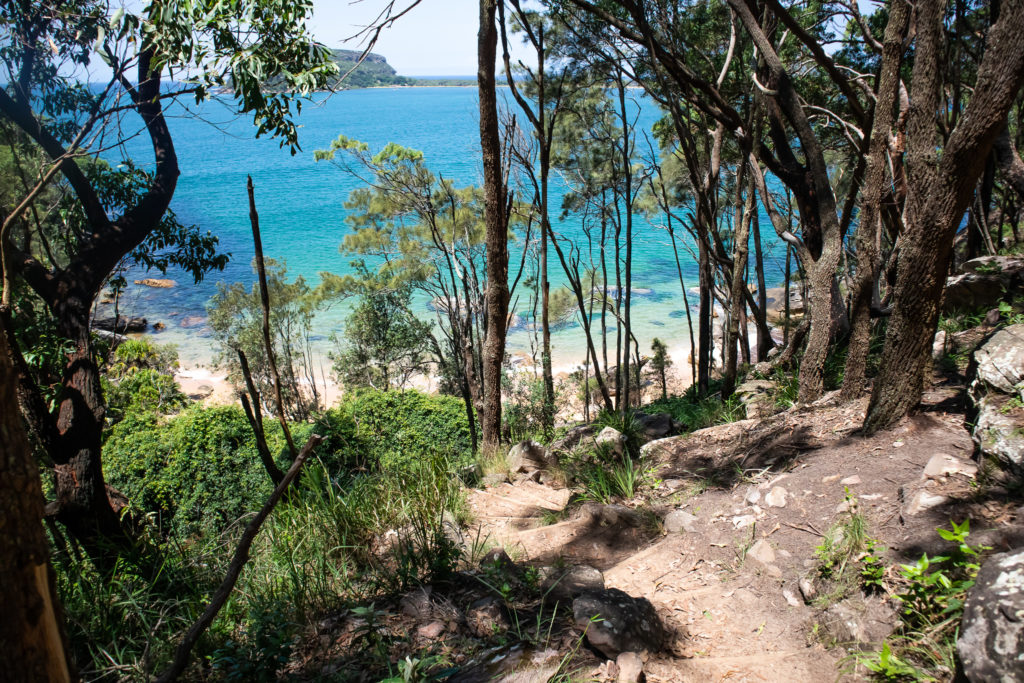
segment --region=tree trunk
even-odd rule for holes
[[[0,599],[4,607],[4,617],[0,621],[0,669],[5,680],[62,682],[73,680],[72,667],[67,655],[66,638],[50,565],[47,541],[43,527],[43,499],[38,466],[34,461],[21,421],[14,389],[17,382],[5,336],[0,333],[0,513],[4,528],[0,536]]]
[[[900,251],[893,301],[893,314],[889,320],[879,376],[875,382],[864,429],[870,433],[895,423],[919,403],[930,366],[932,343],[937,326],[940,301],[957,228],[971,198],[993,144],[1006,125],[1006,116],[1024,80],[1024,51],[1019,49],[1019,40],[1024,31],[1024,0],[1003,3],[999,18],[991,29],[972,98],[941,152],[935,113],[941,111],[944,3],[938,0],[917,3],[917,40],[913,73],[913,92],[908,121],[907,175],[910,191],[907,197],[907,224]]]
[[[481,148],[484,172],[486,265],[488,284],[485,296],[487,309],[488,324],[483,353],[483,379],[484,396],[481,423],[483,443],[493,446],[499,444],[501,431],[501,368],[504,356],[506,325],[509,300],[507,230],[504,184],[501,165],[501,146],[497,108],[495,76],[495,63],[498,32],[495,20],[497,0],[480,0],[479,10],[478,57],[478,72]]]
[[[880,210],[885,184],[887,153],[890,133],[894,120],[899,84],[899,73],[903,50],[903,41],[909,24],[910,8],[906,0],[893,0],[885,32],[873,124],[870,136],[861,210],[856,236],[857,269],[851,293],[851,333],[841,396],[846,400],[857,398],[863,390],[870,342],[872,298],[879,269],[881,226]]]
[[[746,154],[742,154],[740,165],[737,175],[737,193],[734,226],[734,251],[730,292],[730,307],[725,345],[722,397],[727,397],[733,393],[737,376],[737,348],[740,338],[739,331],[743,310],[745,306],[746,269],[749,249],[748,244],[750,222],[753,212],[754,192],[753,187],[749,188],[744,199],[743,194],[746,167]]]

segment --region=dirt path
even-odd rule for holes
[[[793,411],[763,421],[746,421],[649,443],[644,452],[658,467],[661,483],[651,494],[620,506],[585,505],[559,517],[570,498],[569,492],[526,481],[471,492],[469,500],[477,533],[506,548],[517,561],[540,566],[556,564],[588,565],[602,570],[606,585],[650,600],[672,635],[666,651],[652,655],[644,667],[649,680],[826,681],[841,677],[846,649],[826,646],[828,639],[820,634],[821,607],[802,597],[799,583],[816,572],[815,550],[829,529],[852,504],[865,515],[871,535],[880,539],[896,560],[915,556],[935,538],[934,529],[951,519],[977,515],[979,506],[992,512],[993,501],[978,500],[969,476],[925,477],[924,468],[937,455],[967,463],[974,449],[960,414],[943,412],[949,396],[937,393],[932,410],[868,439],[855,434],[863,416],[864,404]],[[667,534],[656,521],[677,509],[694,515],[687,529]],[[923,494],[929,505],[914,507]]]

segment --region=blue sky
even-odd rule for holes
[[[478,0],[423,0],[416,7],[380,35],[374,51],[386,57],[388,61],[401,75],[412,76],[437,75],[476,75],[476,40],[478,25]],[[332,48],[362,49],[356,42],[343,42],[374,20],[388,0],[315,0],[311,28],[317,39]],[[401,10],[408,6],[410,0],[395,0],[395,8]]]

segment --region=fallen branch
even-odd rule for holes
[[[155,683],[169,683],[177,679],[187,666],[191,651],[200,637],[209,627],[227,600],[249,558],[249,550],[262,525],[297,475],[308,457],[324,437],[313,434],[296,456],[288,471],[259,512],[247,526],[239,542],[225,577],[202,616],[190,628],[177,648],[171,665],[157,677]]]

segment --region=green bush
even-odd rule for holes
[[[259,459],[254,436],[242,411],[235,407],[209,407],[193,406],[174,418],[162,420],[153,413],[131,414],[111,429],[104,449],[104,470],[108,481],[127,495],[135,508],[159,515],[159,527],[186,535],[201,531],[219,531],[244,515],[256,510],[272,489],[272,484]],[[276,431],[267,429],[272,452],[280,452],[283,444]],[[279,458],[281,466],[287,466],[286,460]]]
[[[457,397],[428,395],[417,391],[386,391],[362,390],[347,394],[338,408],[329,411],[325,417],[331,424],[350,422],[353,428],[343,435],[351,451],[350,456],[356,460],[367,470],[381,469],[394,470],[406,468],[415,461],[431,454],[440,454],[457,464],[466,464],[472,459],[472,445],[464,401]]]

